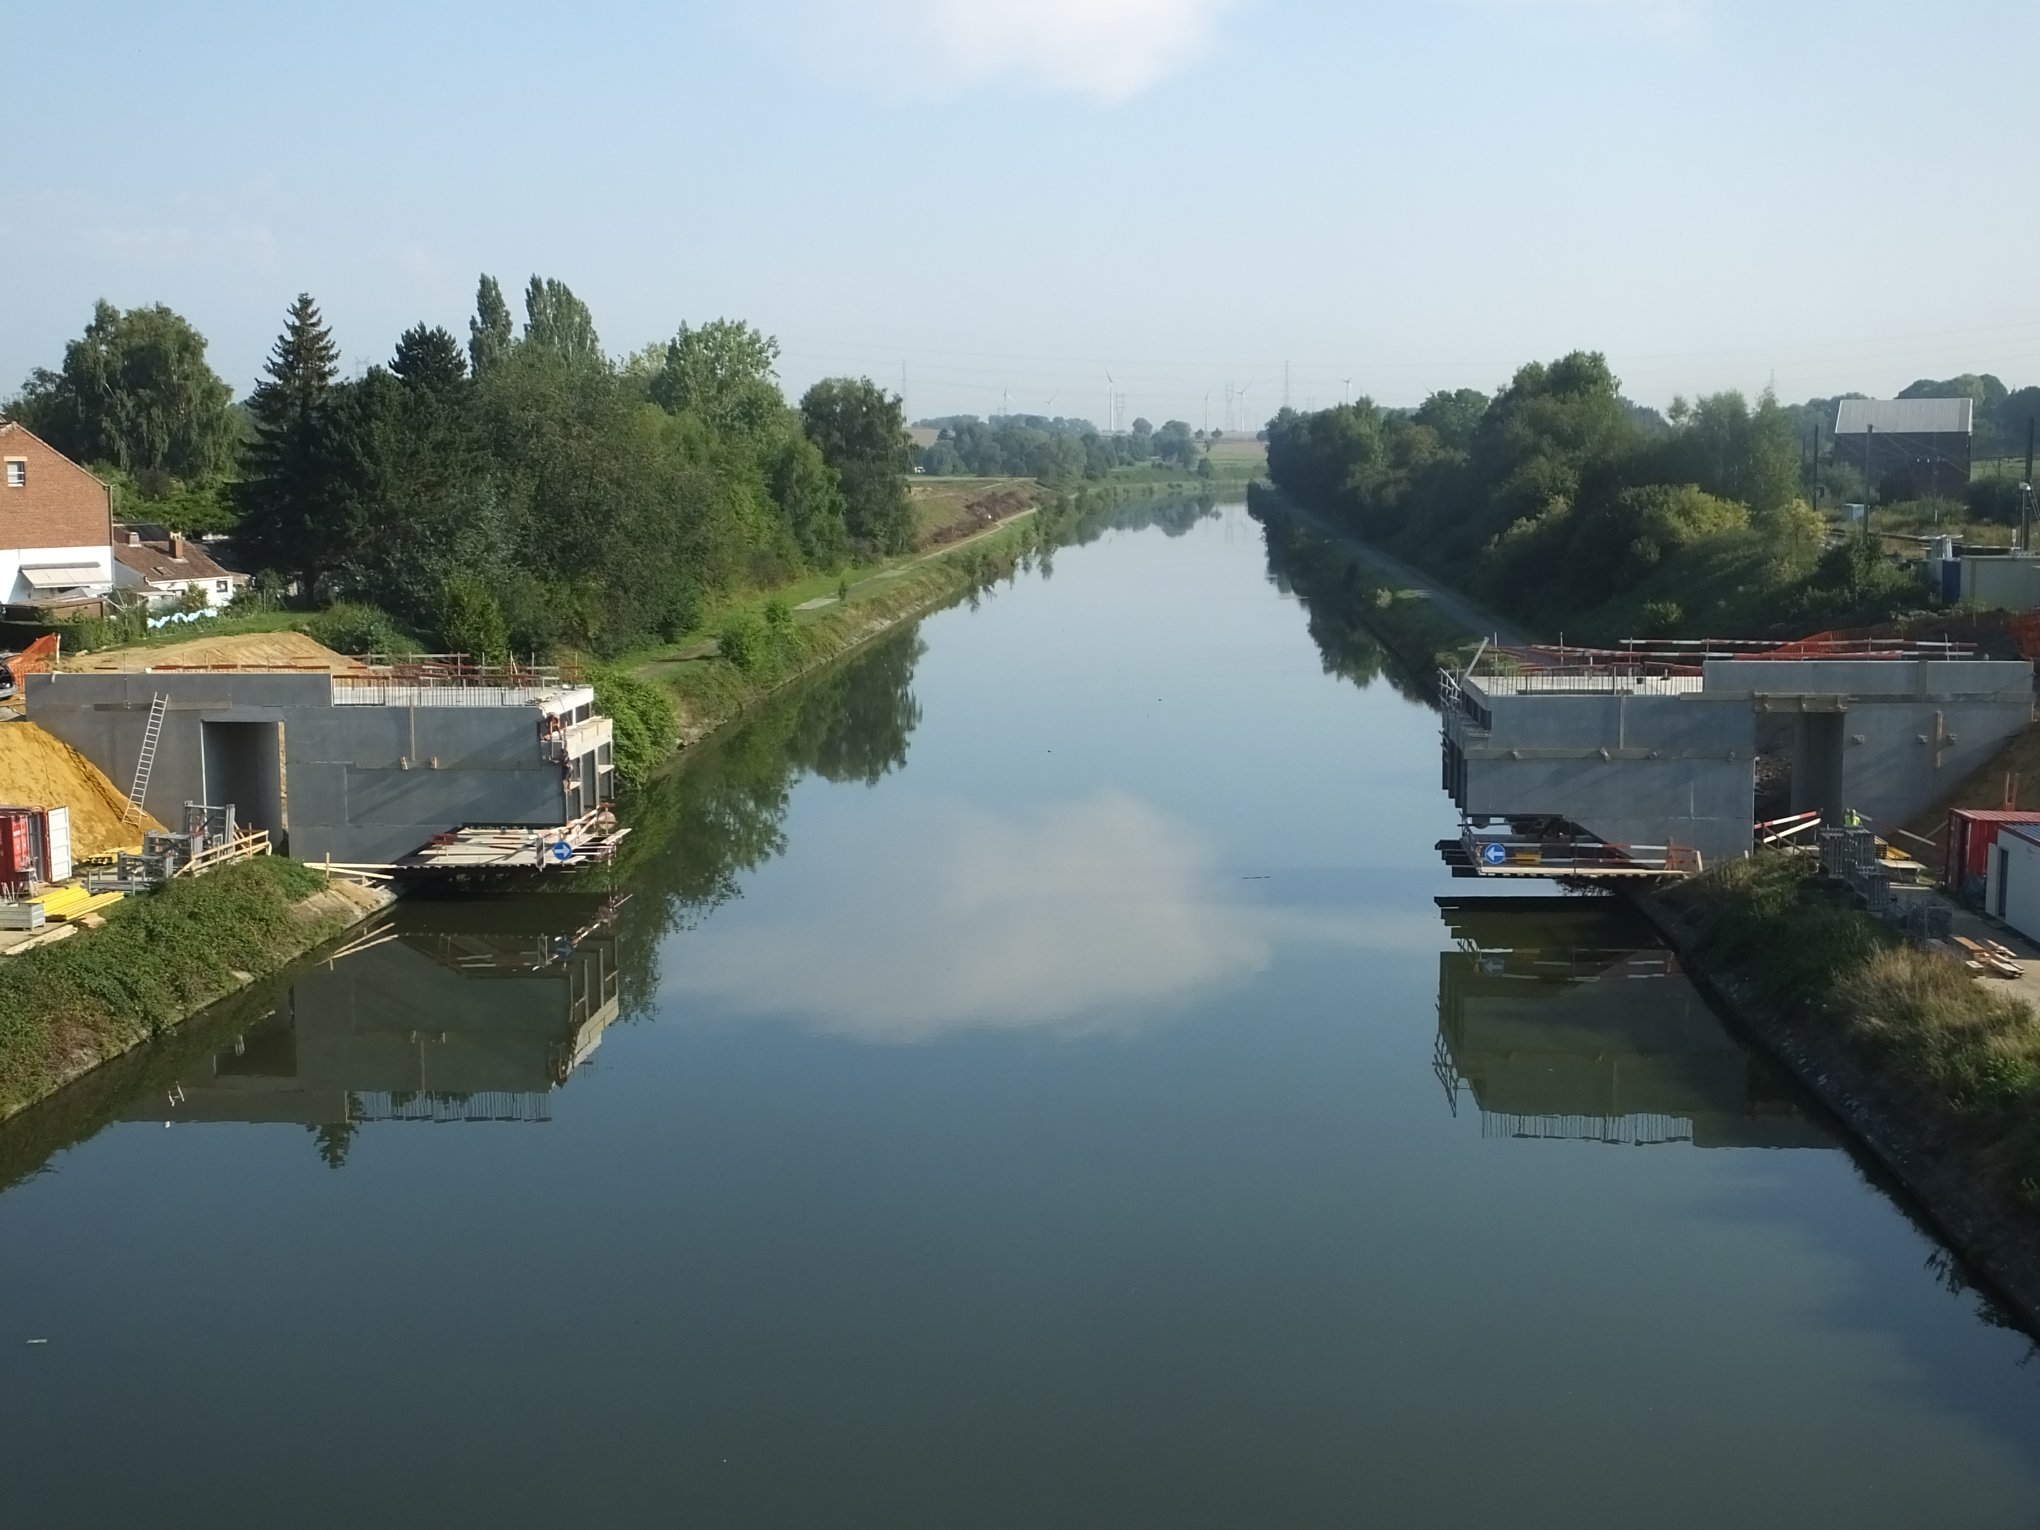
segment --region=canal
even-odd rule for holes
[[[445,1525],[1705,1527],[2030,1527],[2040,1500],[2040,1366],[1791,1087],[1723,1030],[1661,947],[1607,905],[1461,906],[1432,846],[1450,827],[1432,714],[1368,639],[1323,548],[1269,547],[1241,506],[1148,510],[839,667],[724,734],[641,805],[635,848],[614,889],[492,903],[409,903],[334,954],[0,1134],[0,1508],[9,1527]]]

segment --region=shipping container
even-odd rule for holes
[[[1958,809],[1950,812],[1946,837],[1946,851],[1943,880],[1949,891],[1972,900],[1982,899],[1990,864],[1990,853],[2001,831],[2008,825],[2040,825],[2040,812],[2004,810]]]
[[[37,869],[33,809],[0,809],[0,883],[21,884],[35,880]]]

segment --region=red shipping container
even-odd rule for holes
[[[1981,897],[1988,868],[1988,858],[2001,830],[2008,825],[2040,825],[2040,811],[1957,809],[1951,811],[1948,822],[1944,884],[1951,891],[1964,896]]]
[[[32,810],[14,809],[0,813],[0,882],[18,883],[32,880],[36,873],[36,861]]]

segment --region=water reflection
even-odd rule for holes
[[[358,1127],[384,1121],[544,1121],[551,1117],[551,1095],[596,1048],[620,1012],[617,946],[608,905],[575,896],[478,903],[409,903],[295,977],[270,1012],[165,1086],[137,1097],[121,1115],[129,1121],[295,1123],[311,1129],[327,1162],[338,1168]]]
[[[1255,513],[1264,527],[1269,581],[1284,594],[1293,595],[1306,610],[1309,632],[1320,652],[1326,670],[1363,687],[1383,679],[1404,696],[1429,703],[1433,698],[1429,671],[1417,675],[1386,649],[1367,623],[1377,604],[1379,586],[1351,554],[1299,515],[1258,506]]]
[[[1485,1136],[1577,1140],[1637,1145],[1679,1142],[1701,1147],[1834,1147],[1834,1140],[1800,1108],[1787,1082],[1727,1032],[1667,951],[1629,918],[1599,903],[1500,908],[1442,899],[1457,949],[1441,954],[1435,1070],[1455,1114],[1470,1097]]]
[[[1268,912],[1243,909],[1230,899],[1205,839],[1124,791],[1105,791],[1086,799],[1000,814],[959,802],[910,804],[825,831],[840,842],[810,845],[809,887],[799,906],[770,919],[697,931],[667,982],[668,994],[706,1001],[719,1011],[786,1017],[869,1041],[909,1042],[960,1029],[1041,1025],[1086,1031],[1134,1026],[1156,1005],[1259,970],[1269,959],[1274,932]]]
[[[711,740],[631,804],[634,832],[618,871],[637,892],[623,918],[629,955],[623,982],[623,1012],[634,1017],[647,1013],[659,986],[658,951],[664,936],[698,926],[711,911],[740,897],[743,877],[786,851],[783,821],[795,786],[809,774],[831,782],[875,784],[904,765],[921,711],[912,691],[915,666],[926,651],[916,622],[887,633],[849,662],[830,667]],[[1110,532],[1156,528],[1176,538],[1219,513],[1215,497],[1117,499],[1095,492],[1056,501],[1039,513],[1028,560],[1046,576],[1056,547],[1087,544]],[[1120,811],[1095,806],[1071,809],[1112,817],[1128,849],[1142,854],[1155,826]],[[949,826],[981,837],[997,834],[988,823]],[[873,899],[853,888],[845,908],[866,909]],[[903,828],[903,833],[927,833],[925,818]],[[964,994],[964,1013],[982,1013]],[[784,963],[767,956],[765,964],[777,971]]]

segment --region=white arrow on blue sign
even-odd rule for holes
[[[1490,843],[1483,849],[1483,859],[1489,866],[1499,866],[1506,863],[1508,856],[1507,848],[1499,843]]]
[[[554,843],[551,847],[551,852],[556,861],[564,862],[572,858],[574,851],[572,845],[567,841],[563,839]]]

